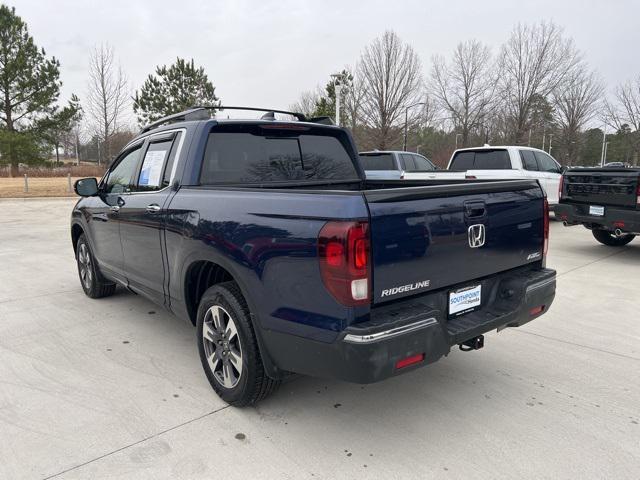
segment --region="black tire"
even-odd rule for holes
[[[227,403],[239,407],[250,405],[262,400],[276,390],[280,382],[267,376],[263,364],[247,304],[236,282],[225,282],[211,287],[205,292],[200,302],[197,315],[197,339],[199,354],[204,371],[213,389]],[[238,334],[233,335],[233,328],[228,328],[231,323]],[[206,325],[207,340],[203,334]],[[240,371],[235,367],[241,363]],[[213,320],[216,314],[219,321]]]
[[[636,235],[630,234],[625,234],[619,237],[607,230],[597,229],[593,229],[592,233],[595,239],[599,242],[605,245],[618,247],[626,245],[634,239]]]
[[[86,295],[91,298],[100,298],[112,295],[115,291],[116,287],[115,283],[109,282],[105,280],[97,269],[94,256],[84,234],[81,234],[76,245],[76,257],[80,282],[83,289]]]

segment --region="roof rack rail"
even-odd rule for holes
[[[262,118],[267,119],[274,118],[273,115],[277,113],[280,114],[290,115],[294,117],[299,121],[303,121],[328,125],[334,125],[332,119],[327,116],[308,118],[303,113],[281,110],[252,107],[230,106],[195,106],[187,110],[166,116],[143,127],[140,133],[145,133],[162,125],[170,122],[196,120],[204,120],[210,118],[209,111],[214,110],[218,111],[231,110],[247,110],[252,111],[265,112]]]
[[[187,110],[166,116],[143,127],[140,133],[145,133],[162,125],[169,122],[178,121],[199,120],[208,119],[210,115],[206,107],[194,107]]]
[[[308,121],[307,117],[303,113],[280,110],[263,108],[255,107],[231,106],[213,106],[211,107],[202,107],[200,108],[213,109],[220,111],[227,110],[245,110],[262,112],[271,113],[276,113],[290,115],[294,117],[300,121]]]

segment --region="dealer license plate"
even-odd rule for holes
[[[454,291],[449,293],[449,315],[454,316],[458,316],[472,311],[481,305],[481,285],[474,286]]]

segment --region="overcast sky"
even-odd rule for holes
[[[640,74],[640,57],[637,52],[640,41],[640,0],[601,1],[559,0],[388,1],[284,1],[174,1],[104,0],[97,2],[85,0],[15,0],[8,2],[27,23],[36,43],[60,60],[64,101],[74,92],[83,99],[86,95],[88,57],[92,48],[103,42],[111,44],[135,91],[157,64],[171,64],[177,56],[195,59],[196,64],[203,66],[216,88],[216,94],[228,105],[244,105],[286,108],[297,99],[300,92],[324,83],[331,73],[356,62],[364,46],[387,29],[392,29],[415,49],[421,58],[425,73],[430,67],[430,57],[436,53],[448,54],[459,41],[476,38],[490,45],[495,53],[517,22],[533,22],[550,19],[564,27],[566,35],[571,36],[590,64],[598,70],[609,86]]]

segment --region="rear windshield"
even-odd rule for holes
[[[361,165],[364,170],[374,171],[389,170],[397,170],[392,154],[386,153],[381,153],[379,154],[363,154],[359,155]]]
[[[205,185],[228,183],[258,183],[288,181],[360,180],[347,149],[346,136],[340,131],[334,132],[324,129],[291,129],[263,128],[259,126],[231,125],[222,125],[217,127],[209,134],[199,183]]]
[[[474,169],[481,170],[504,169],[511,169],[511,165],[508,152],[505,150],[487,150],[469,151],[465,151],[457,152],[451,162],[449,170],[465,170]]]

